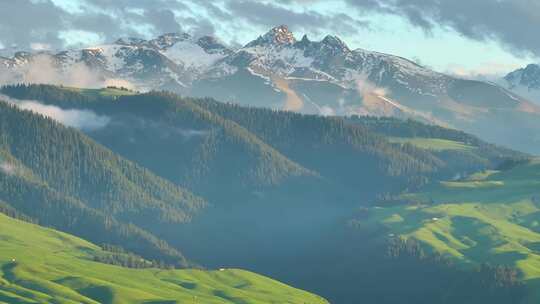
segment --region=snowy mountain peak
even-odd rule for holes
[[[164,50],[169,48],[179,42],[188,40],[192,40],[192,38],[189,34],[185,33],[168,33],[160,36],[156,38],[151,40],[147,40],[140,38],[131,37],[121,38],[115,41],[114,44],[122,46],[141,47],[147,47],[156,49],[160,50]]]
[[[312,42],[310,40],[306,34],[304,34],[301,40],[296,43],[295,46],[300,49],[305,49],[310,46]]]
[[[34,55],[34,54],[31,53],[26,51],[18,51],[14,54],[12,59],[14,63],[18,64],[22,64],[27,63],[31,61]],[[38,54],[40,53],[35,53]]]
[[[141,45],[147,42],[146,40],[140,38],[132,37],[123,37],[125,38],[120,38],[114,42],[116,43],[114,44],[129,46],[136,46]]]
[[[337,51],[350,51],[350,50],[346,44],[346,43],[342,41],[339,37],[331,35],[328,35],[322,40],[322,44]]]
[[[197,41],[197,45],[198,45],[202,48],[208,53],[212,53],[225,52],[227,53],[232,52],[218,39],[214,37],[210,36],[202,36],[204,37],[200,37]]]
[[[293,33],[289,29],[287,25],[281,25],[273,28],[265,34],[257,39],[249,43],[246,47],[251,47],[263,45],[293,45],[296,41]]]
[[[186,33],[169,33],[162,35],[155,39],[149,41],[150,44],[155,47],[159,49],[166,49],[171,47],[177,43],[183,41],[189,40],[192,39],[191,35],[190,35]]]
[[[14,58],[16,59],[19,58],[27,58],[32,56],[32,53],[25,51],[18,51],[14,54]]]
[[[528,89],[540,89],[540,65],[536,64],[530,64],[523,68],[519,69],[508,74],[504,78],[508,83],[511,87],[515,87],[520,86],[524,87]]]

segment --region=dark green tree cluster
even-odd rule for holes
[[[86,202],[93,208],[106,209],[108,213],[120,215],[125,213],[143,217],[149,215],[159,218],[164,221],[176,221],[181,222],[189,220],[192,213],[204,206],[204,201],[185,190],[156,176],[149,171],[133,163],[119,157],[111,151],[102,147],[75,130],[62,127],[59,123],[25,111],[20,111],[12,106],[0,103],[0,133],[4,135],[5,148],[17,159],[55,190],[75,197]]]
[[[436,282],[445,282],[446,290],[440,294],[438,299],[431,299],[424,303],[489,303],[494,304],[501,303],[521,303],[527,293],[526,288],[517,269],[504,265],[491,265],[485,263],[474,269],[463,269],[457,266],[448,258],[436,253],[428,253],[424,250],[419,242],[411,238],[405,240],[397,237],[390,240],[387,247],[388,256],[398,262],[408,265],[416,265],[416,273],[411,273],[410,281],[417,283],[422,280],[433,279],[437,276]]]
[[[25,169],[9,172],[0,169],[0,200],[8,201],[17,214],[9,208],[3,208],[7,214],[17,216],[19,213],[37,221],[42,225],[49,226],[83,237],[93,242],[119,244],[125,248],[149,258],[168,261],[169,264],[187,263],[181,253],[142,228],[147,227],[154,229],[167,222],[188,222],[193,214],[205,206],[205,202],[187,191],[154,175],[147,170],[121,158],[105,148],[98,145],[74,129],[66,128],[51,120],[22,110],[0,102],[0,134],[2,134],[2,153],[7,153],[11,162]]]
[[[93,260],[97,262],[114,265],[130,268],[138,268],[136,269],[149,268],[174,269],[182,264],[168,264],[162,260],[159,261],[155,260],[151,261],[147,260],[140,256],[125,250],[121,247],[115,245],[107,244],[102,245],[103,252],[94,255]]]
[[[24,214],[8,204],[0,200],[0,213],[4,214],[10,217],[20,220],[31,223],[37,223],[37,220],[34,219]]]
[[[39,102],[50,105],[56,105],[63,108],[74,108],[87,106],[94,103],[102,103],[111,101],[112,97],[93,95],[86,95],[82,94],[76,89],[64,87],[59,87],[51,85],[37,84],[16,84],[18,85],[5,86],[0,89],[2,93],[16,99],[27,100],[39,100]]]
[[[528,163],[531,159],[527,157],[514,157],[512,158],[507,158],[496,167],[497,170],[504,171],[510,170],[518,166],[523,165]]]
[[[372,199],[377,194],[414,190],[434,180],[444,179],[491,167],[502,158],[514,155],[513,151],[497,148],[463,132],[420,123],[389,118],[358,117],[350,118],[324,117],[220,103],[210,99],[181,98],[172,93],[160,92],[118,97],[113,103],[108,97],[90,99],[71,90],[45,85],[3,87],[3,93],[19,98],[33,98],[64,107],[90,109],[113,118],[114,123],[106,128],[87,134],[116,152],[177,184],[181,184],[211,199],[223,197],[234,199],[250,192],[289,184],[293,181],[313,189],[325,184],[325,193],[335,193],[333,199],[338,200],[338,196],[353,201]],[[431,137],[460,141],[477,147],[476,153],[453,151],[436,152],[419,149],[409,144],[401,145],[391,144],[385,136]]]
[[[353,123],[350,119],[334,117],[324,117],[219,103],[210,99],[193,100],[213,112],[241,125],[297,163],[341,184],[349,184],[352,189],[373,189],[378,193],[417,188],[433,180],[451,178],[455,175],[495,166],[501,158],[519,153],[487,144],[474,137],[462,132],[444,128],[390,118],[357,117]],[[473,152],[450,151],[436,152],[417,148],[410,144],[398,145],[389,143],[387,136],[422,136],[462,141],[476,147]]]
[[[101,107],[99,111],[104,111],[109,115],[113,115],[118,122],[112,126],[89,135],[118,153],[148,168],[171,181],[188,187],[206,195],[220,192],[241,194],[256,189],[275,186],[295,177],[315,177],[316,174],[292,161],[239,124],[221,117],[201,107],[192,100],[181,98],[173,94],[161,92],[153,92],[146,94],[121,97],[106,107]]]

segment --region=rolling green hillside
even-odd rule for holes
[[[417,239],[429,249],[447,256],[466,266],[488,263],[495,265],[508,265],[517,268],[525,281],[530,287],[529,303],[537,303],[540,298],[539,288],[540,284],[540,160],[536,159],[526,163],[520,162],[507,166],[500,171],[493,170],[483,171],[460,180],[441,182],[426,189],[419,193],[401,195],[402,205],[397,202],[382,202],[368,211],[370,216],[359,222],[361,229],[378,231],[382,235],[393,235]]]
[[[425,149],[435,151],[469,151],[475,148],[474,147],[465,143],[456,141],[434,138],[425,138],[417,137],[413,138],[401,137],[390,137],[389,141],[393,143],[406,144],[410,144],[417,147],[421,149]]]
[[[10,218],[0,213],[0,303],[15,303],[19,304],[34,303],[171,303],[279,303],[313,304],[327,303],[324,299],[251,272],[235,269],[213,271],[191,270],[131,269],[94,262],[93,257],[103,253],[101,248],[93,244],[70,235]]]
[[[115,97],[127,95],[133,95],[137,94],[136,92],[123,88],[112,87],[108,87],[103,89],[73,88],[69,87],[64,89],[75,91],[73,92],[79,93],[90,98],[105,97]]]

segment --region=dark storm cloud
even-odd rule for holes
[[[324,17],[320,14],[316,12],[297,13],[285,8],[266,3],[259,3],[251,1],[230,1],[227,7],[232,11],[234,15],[258,25],[270,26],[282,24],[287,24],[292,27],[299,26],[320,26],[324,21]]]
[[[346,0],[222,0],[218,1],[188,0],[69,0],[73,7],[79,6],[80,10],[66,10],[54,4],[53,0],[0,0],[0,43],[5,46],[16,45],[27,48],[33,43],[48,44],[54,47],[61,47],[70,42],[63,40],[62,31],[71,30],[84,31],[95,34],[103,40],[111,41],[121,36],[142,36],[147,38],[166,32],[188,31],[197,35],[214,34],[217,26],[229,28],[230,39],[245,40],[244,34],[281,24],[288,24],[293,30],[316,34],[334,33],[343,36],[354,36],[359,28],[369,26],[362,18],[368,14],[390,14],[400,16],[427,33],[438,27],[450,28],[474,40],[496,40],[516,53],[540,55],[540,43],[535,30],[540,27],[540,1],[536,0]],[[325,8],[339,2],[348,4],[352,9],[339,13],[314,8],[311,4],[318,3]]]
[[[233,16],[218,7],[211,1],[187,0],[117,0],[113,1],[107,0],[80,0],[85,4],[95,9],[106,11],[115,16],[115,19],[121,20],[123,24],[129,23],[134,24],[144,24],[152,26],[150,35],[156,35],[168,32],[175,32],[188,31],[197,36],[204,35],[212,35],[215,31],[215,25],[212,21],[220,21],[231,22]],[[198,16],[197,11],[204,11],[207,13],[204,17]],[[131,29],[124,26],[123,31],[125,32]],[[115,36],[118,37],[118,32],[113,31]]]
[[[258,1],[247,1],[240,0],[236,1],[228,1],[227,8],[236,16],[258,26],[272,27],[276,25],[285,24],[294,30],[302,30],[306,32],[319,33],[333,32],[343,34],[354,34],[357,27],[364,27],[369,26],[367,22],[355,19],[345,14],[325,14],[311,10],[307,10],[300,12],[294,11],[286,6],[277,5]],[[308,3],[313,1],[306,0],[302,1],[277,1],[283,4],[292,4],[296,2]]]
[[[241,33],[250,32],[244,28],[247,22],[249,29],[264,27],[268,28],[281,24],[288,24],[294,30],[302,30],[309,33],[321,33],[332,32],[344,35],[354,33],[357,28],[367,26],[364,22],[355,19],[345,14],[328,14],[311,10],[299,12],[292,10],[288,7],[292,2],[283,1],[279,3],[254,0],[249,1],[239,0],[206,1],[186,0],[72,0],[70,10],[64,9],[51,0],[0,0],[0,41],[5,47],[15,44],[26,49],[33,43],[47,44],[54,48],[60,48],[73,42],[61,35],[63,31],[74,30],[86,32],[96,35],[102,40],[112,41],[121,36],[150,37],[167,32],[177,32],[188,31],[197,36],[214,34],[216,25],[224,25]],[[231,39],[237,38],[233,31]]]
[[[540,26],[540,1],[536,0],[471,0],[467,1],[455,0],[346,0],[349,4],[358,8],[362,11],[374,11],[399,15],[409,20],[412,24],[430,32],[433,28],[441,26],[451,28],[465,36],[477,40],[497,40],[516,53],[531,53],[535,55],[540,55],[540,40],[537,36],[537,30]]]
[[[9,46],[13,44],[28,46],[30,42],[39,43],[57,44],[61,42],[56,33],[64,27],[65,12],[55,6],[49,1],[32,2],[28,0],[12,1],[0,1],[0,38],[5,46]]]
[[[184,0],[73,0],[79,5],[79,10],[68,11],[56,5],[50,0],[0,0],[0,42],[7,47],[14,45],[28,49],[34,43],[47,44],[54,48],[62,47],[69,42],[62,39],[61,32],[69,30],[84,31],[98,35],[108,42],[122,36],[152,36],[168,32],[178,32],[186,30],[184,26],[189,27],[190,31],[200,34],[210,34],[214,32],[213,24],[204,18],[199,18],[176,16],[174,12],[189,12],[190,8],[186,5]],[[206,7],[213,8],[212,4],[207,4]],[[214,8],[215,13],[219,12]]]
[[[69,24],[74,28],[100,34],[104,37],[110,38],[108,32],[115,31],[118,27],[118,22],[110,15],[104,13],[96,12],[94,13],[89,13],[72,15],[66,14],[65,19],[69,20]]]
[[[148,23],[153,25],[156,31],[160,33],[173,32],[181,31],[182,29],[181,25],[177,21],[173,11],[165,9],[152,9],[145,10],[144,17]]]
[[[131,36],[142,36],[137,32],[136,27],[149,26],[149,35],[161,34],[167,32],[179,32],[184,30],[181,24],[181,18],[177,18],[174,11],[181,10],[188,10],[188,8],[182,1],[170,0],[117,0],[113,1],[107,0],[79,0],[87,13],[81,15],[80,17],[87,20],[90,14],[87,12],[104,12],[114,23],[113,27],[103,28],[101,23],[92,23],[93,26],[97,27],[99,32],[110,40],[126,35]]]

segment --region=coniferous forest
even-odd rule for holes
[[[509,299],[524,298],[526,291],[518,270],[506,265],[481,264],[477,267],[464,267],[446,255],[431,251],[413,238],[407,240],[389,237],[385,227],[364,228],[372,209],[380,203],[394,206],[413,206],[419,203],[411,199],[397,199],[402,193],[415,191],[443,181],[485,170],[494,170],[505,164],[525,162],[528,155],[486,143],[466,133],[407,120],[367,117],[322,117],[221,103],[211,99],[194,99],[163,92],[106,96],[46,85],[17,85],[4,87],[2,93],[18,101],[0,104],[0,157],[5,169],[0,171],[0,210],[10,216],[60,230],[104,246],[103,253],[92,258],[97,262],[133,268],[238,267],[258,272],[321,295],[337,303],[355,303],[360,296],[368,303],[399,303],[405,297],[419,303],[508,303]],[[67,127],[48,117],[21,109],[17,102],[32,100],[62,109],[90,111],[109,120],[105,127],[90,129]],[[462,144],[465,149],[428,149],[412,141],[408,142],[396,138],[429,138]]]

